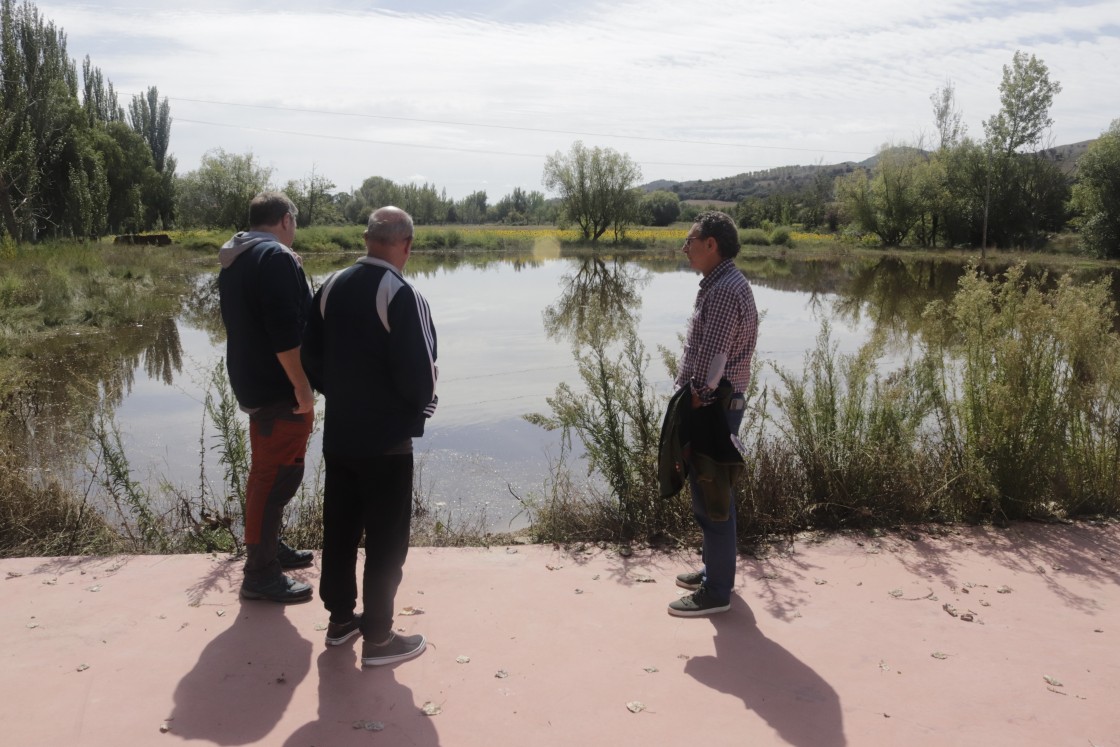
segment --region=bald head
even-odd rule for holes
[[[406,212],[394,206],[386,206],[373,211],[369,217],[364,237],[377,243],[390,243],[404,240],[411,237],[413,233],[413,222],[411,216]]]
[[[373,211],[369,217],[366,230],[363,234],[368,255],[388,262],[401,270],[407,260],[411,249],[413,236],[413,220],[408,213],[394,206],[386,206]]]

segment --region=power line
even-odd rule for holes
[[[345,112],[283,106],[219,101],[179,97],[168,97],[173,101],[177,101],[212,105],[337,116],[427,124],[470,127],[575,136],[625,139],[649,142],[772,150],[853,155],[867,155],[862,151],[853,151],[785,146],[777,146],[715,141],[706,141],[604,133],[588,131],[566,130],[457,121]],[[663,165],[679,165],[675,164],[658,164]]]
[[[261,127],[204,121],[175,117],[174,121],[201,125],[285,135],[307,137],[401,147],[439,150],[490,155],[497,155],[542,158],[540,153],[523,153],[477,149],[472,149],[450,146],[429,145],[389,141],[319,133],[312,133]]]
[[[539,153],[514,152],[401,142],[318,133],[312,133],[261,127],[204,121],[176,117],[173,121],[193,124],[283,135],[305,137],[399,147],[436,150],[485,155],[498,155],[542,159],[548,157]],[[756,165],[715,163],[643,161],[637,163],[649,166],[669,166],[756,169]]]

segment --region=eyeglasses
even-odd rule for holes
[[[684,248],[690,248],[691,241],[701,241],[704,239],[701,237],[687,237],[684,241]]]

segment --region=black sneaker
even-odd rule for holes
[[[297,550],[289,546],[285,541],[281,539],[278,544],[277,559],[281,566],[284,570],[303,568],[311,565],[314,558],[313,552],[309,550]]]
[[[329,622],[326,633],[325,639],[325,643],[330,646],[336,646],[346,642],[360,632],[360,627],[361,615],[354,615],[351,620],[345,623],[339,623]]]
[[[386,643],[378,645],[367,639],[363,642],[362,655],[362,666],[378,666],[392,664],[412,658],[422,653],[426,646],[426,638],[420,634],[409,636],[400,636],[392,632],[389,639]]]
[[[692,591],[698,590],[702,586],[704,579],[703,573],[699,572],[689,572],[676,575],[676,586]]]
[[[310,601],[312,597],[312,587],[282,574],[280,577],[270,582],[262,584],[243,581],[240,591],[241,598],[248,600],[259,600],[283,603],[297,603]]]
[[[670,615],[684,617],[695,617],[724,612],[730,609],[730,602],[718,602],[712,598],[706,588],[702,587],[690,594],[686,595],[668,604],[668,611]]]

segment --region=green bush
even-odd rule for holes
[[[547,399],[553,415],[526,415],[528,421],[551,430],[561,430],[563,444],[570,445],[574,433],[585,448],[589,467],[604,479],[612,495],[588,499],[579,493],[554,491],[549,502],[536,507],[535,531],[541,539],[562,541],[579,538],[579,532],[590,528],[598,539],[629,541],[637,538],[648,539],[667,531],[677,536],[691,525],[691,511],[684,501],[670,502],[660,499],[657,472],[657,459],[663,399],[656,395],[644,373],[649,360],[640,341],[632,332],[621,354],[613,359],[601,339],[592,341],[576,358],[586,393],[578,393],[567,384],[560,384],[554,396]],[[572,485],[567,474],[553,472],[553,485]],[[545,530],[552,536],[540,536]]]
[[[777,246],[791,246],[791,228],[784,226],[780,226],[773,229],[769,236],[769,244]]]
[[[924,520],[930,487],[923,478],[925,449],[920,448],[919,428],[929,410],[926,387],[915,369],[907,369],[885,378],[877,372],[882,342],[874,339],[855,355],[838,355],[826,323],[818,337],[816,348],[808,353],[802,373],[777,370],[785,390],[775,395],[780,429],[804,489],[802,519],[811,525],[835,527],[851,522],[911,520]],[[781,454],[782,448],[770,448],[771,454]]]
[[[770,246],[770,239],[765,230],[754,228],[750,229],[745,229],[740,231],[740,243],[744,245],[763,246]]]
[[[940,448],[953,479],[952,490],[959,506],[968,513],[1015,518],[1114,512],[1120,509],[1120,338],[1112,327],[1116,312],[1107,280],[1078,286],[1066,275],[1047,291],[1047,277],[1028,281],[1020,265],[996,280],[973,269],[961,279],[959,290],[950,302],[933,304],[927,312],[926,359],[939,385],[934,391]]]

